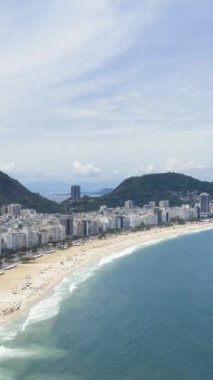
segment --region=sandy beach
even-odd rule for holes
[[[133,246],[137,246],[160,239],[165,239],[177,235],[181,235],[209,228],[213,228],[213,223],[187,223],[189,224],[162,228],[154,228],[147,231],[124,234],[116,236],[109,236],[105,239],[86,243],[78,246],[73,246],[65,250],[61,250],[50,254],[47,254],[27,264],[20,264],[15,268],[5,272],[0,278],[0,325],[9,321],[31,305],[35,304],[57,285],[65,276],[79,269],[98,262],[102,259]]]

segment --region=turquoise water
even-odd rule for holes
[[[10,327],[7,332],[1,332],[0,343],[0,380],[111,380],[213,380],[213,230],[165,241],[139,250],[133,254],[111,262],[90,273],[91,277],[85,272],[64,281],[56,291],[53,296],[32,310],[30,316],[25,316]]]

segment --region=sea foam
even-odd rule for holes
[[[29,325],[33,324],[50,319],[56,316],[59,312],[60,307],[59,309],[60,304],[62,301],[67,295],[67,289],[69,282],[68,278],[64,278],[62,282],[55,288],[53,295],[39,302],[36,306],[32,307],[29,314],[22,327],[22,331],[25,331],[26,327]]]
[[[177,234],[171,236],[167,238],[161,238],[139,244],[117,252],[110,255],[106,257],[101,259],[98,263],[91,267],[88,267],[75,272],[76,273],[69,278],[66,277],[55,289],[53,294],[48,298],[43,300],[31,309],[29,314],[22,326],[22,331],[25,331],[28,326],[53,318],[58,315],[60,309],[60,305],[64,299],[68,297],[74,293],[78,289],[79,285],[85,282],[93,276],[97,270],[99,270],[104,266],[113,262],[113,261],[132,254],[139,249],[156,244],[160,243],[164,241],[169,238],[174,238],[178,236]]]
[[[54,317],[59,313],[60,309],[61,302],[66,298],[73,294],[78,288],[80,284],[86,281],[94,275],[96,271],[101,269],[104,266],[113,262],[113,261],[132,254],[138,250],[150,246],[169,240],[186,235],[193,233],[197,233],[205,231],[212,229],[212,227],[207,227],[202,230],[188,231],[181,233],[176,232],[172,235],[141,243],[115,253],[113,253],[106,257],[101,259],[97,264],[92,267],[85,268],[80,270],[79,272],[75,272],[70,278],[66,277],[54,290],[54,292],[49,298],[45,299],[40,302],[30,310],[29,314],[22,326],[21,330],[24,331],[26,330],[27,326],[41,322],[50,319]],[[4,340],[12,340],[17,333],[13,332],[9,334]]]
[[[17,358],[23,358],[31,356],[36,353],[34,351],[27,349],[20,349],[6,348],[7,347],[3,346],[4,345],[0,346],[0,362],[1,362],[12,359]]]

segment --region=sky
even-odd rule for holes
[[[0,0],[0,143],[0,169],[25,183],[60,181],[68,183],[78,183],[85,182],[112,186],[127,177],[156,172],[174,171],[189,174],[201,179],[213,180],[213,72],[213,7],[212,0],[102,0]]]

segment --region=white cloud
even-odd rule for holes
[[[5,171],[12,171],[21,177],[35,173],[38,178],[41,172],[47,177],[56,173],[66,179],[70,173],[70,164],[79,158],[73,170],[77,175],[92,176],[100,170],[88,162],[96,163],[97,157],[105,177],[107,172],[111,177],[115,167],[124,176],[132,176],[138,166],[138,174],[156,172],[165,170],[188,171],[203,169],[204,165],[196,162],[199,150],[208,167],[212,167],[212,126],[213,114],[211,101],[212,95],[212,54],[202,28],[197,42],[194,33],[197,23],[194,17],[199,14],[199,25],[205,25],[205,11],[199,12],[202,6],[198,4],[197,12],[190,12],[183,22],[183,1],[173,0],[76,0],[45,0],[13,2],[2,0],[0,4],[0,48],[1,52],[0,69],[0,137],[1,141],[0,160]],[[197,58],[197,50],[202,46],[202,54]],[[16,163],[16,167],[7,162],[8,158]],[[191,49],[196,40],[196,50]]]
[[[79,161],[75,161],[73,164],[73,170],[75,174],[82,176],[89,176],[96,175],[101,172],[100,168],[99,168],[92,164],[83,164]]]
[[[164,167],[164,170],[169,171],[181,171],[199,169],[205,169],[206,167],[205,165],[191,161],[182,161],[176,158],[170,157],[172,158],[169,158]]]
[[[14,171],[15,167],[16,166],[14,162],[10,162],[6,163],[0,163],[0,171],[4,172],[5,173],[9,173]]]
[[[96,90],[109,90],[118,80],[119,73],[127,71],[129,67],[122,61],[119,69],[113,68],[114,60],[122,54],[127,52],[140,38],[147,26],[155,22],[167,1],[163,0],[147,0],[126,8],[126,1],[96,0],[80,0],[73,2],[66,0],[48,0],[44,2],[40,0],[35,3],[29,1],[27,6],[16,9],[11,8],[8,13],[0,3],[0,31],[4,38],[0,39],[1,58],[0,63],[0,112],[4,115],[0,124],[5,124],[10,116],[15,130],[25,129],[30,134],[33,129],[39,130],[43,133],[42,121],[37,120],[36,127],[27,119],[36,118],[41,114],[45,120],[45,129],[51,131],[52,127],[51,116],[58,115],[62,125],[67,125],[63,118],[105,120],[107,108],[94,102],[93,108],[85,99],[85,94],[93,95]],[[126,72],[122,80],[124,84],[129,76]],[[76,104],[79,100],[80,105]],[[110,66],[111,70],[107,71]]]
[[[138,12],[131,10],[125,12],[122,7],[122,2],[117,4],[109,0],[80,0],[73,2],[66,0],[48,0],[44,3],[39,1],[37,7],[31,4],[28,9],[20,8],[19,12],[9,9],[8,14],[0,7],[0,30],[6,38],[0,40],[1,57],[0,68],[1,89],[0,94],[1,106],[6,113],[12,111],[10,105],[17,112],[23,112],[31,108],[46,106],[53,107],[61,100],[65,101],[75,96],[76,83],[78,79],[80,88],[84,87],[85,76],[102,66],[110,62],[110,60],[128,49],[134,41],[136,32],[140,26],[140,32],[148,23],[153,22],[158,9],[158,1],[147,1],[139,6]],[[63,83],[67,85],[61,88],[57,86]],[[48,88],[54,84],[57,88]]]
[[[155,166],[152,164],[148,164],[145,168],[145,166],[143,167],[139,167],[141,168],[134,171],[137,175],[139,175],[150,174],[154,172],[155,170]]]
[[[147,167],[145,172],[147,173],[145,174],[150,174],[154,172],[155,168],[153,164],[149,164]]]

